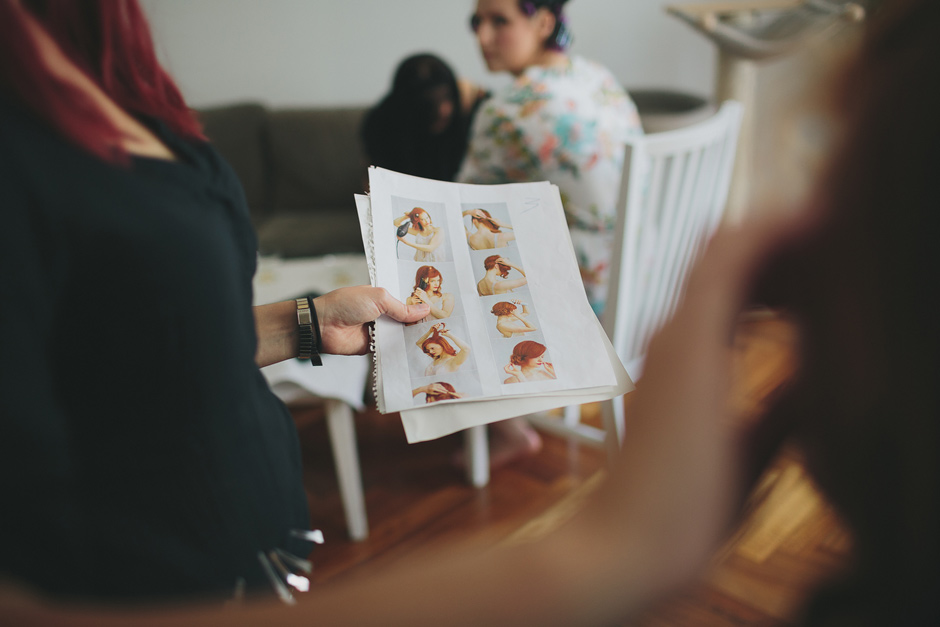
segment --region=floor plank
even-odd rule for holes
[[[444,550],[454,540],[471,540],[486,545],[529,541],[550,531],[574,512],[603,477],[607,458],[600,448],[545,433],[543,448],[538,454],[494,471],[489,485],[482,489],[471,488],[451,458],[463,446],[460,435],[408,446],[398,415],[383,416],[370,409],[355,417],[371,535],[363,543],[348,542],[321,408],[315,406],[292,409],[300,430],[304,459],[304,477],[315,527],[323,530],[328,542],[312,552],[315,583],[350,576],[362,570],[390,564],[428,546]],[[629,624],[644,627],[761,625],[778,626],[794,624],[811,589],[846,565],[851,548],[851,538],[805,472],[799,452],[788,447],[773,462],[752,495],[747,516],[701,582],[684,594],[653,608]],[[796,335],[790,322],[774,316],[755,316],[740,324],[736,341],[733,405],[744,420],[756,420],[786,383],[795,368]],[[588,421],[598,421],[598,405],[587,405],[583,412]]]

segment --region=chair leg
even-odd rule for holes
[[[336,471],[350,538],[354,541],[362,541],[368,537],[368,529],[353,415],[351,407],[343,402],[333,399],[326,401],[326,413],[329,436],[331,441]]]
[[[603,425],[605,433],[605,445],[607,449],[609,462],[613,463],[620,451],[625,429],[624,424],[623,396],[619,396],[602,402],[601,407]]]
[[[489,458],[487,428],[486,424],[465,429],[464,434],[464,447],[468,481],[475,487],[479,488],[487,485],[489,480]]]
[[[563,408],[563,422],[570,428],[575,428],[580,421],[581,417],[581,405],[570,405]]]

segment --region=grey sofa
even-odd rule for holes
[[[206,134],[225,159],[230,163],[242,182],[254,224],[258,232],[260,253],[292,257],[363,251],[353,194],[364,192],[366,166],[358,138],[358,127],[366,108],[331,108],[269,109],[257,103],[241,103],[228,106],[198,110]]]
[[[313,107],[289,109],[268,108],[256,103],[237,103],[198,111],[208,137],[233,167],[242,182],[258,235],[260,253],[292,257],[363,251],[353,195],[364,191],[367,167],[357,132],[366,107],[341,108]],[[668,90],[630,90],[647,132],[659,132],[694,122],[710,114],[715,109],[711,104],[697,97]]]

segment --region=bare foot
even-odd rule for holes
[[[542,447],[542,439],[536,430],[522,416],[490,424],[488,430],[489,460],[490,470],[495,469],[525,457],[538,453]],[[455,465],[461,468],[466,468],[466,458],[462,447],[455,454],[453,460]]]

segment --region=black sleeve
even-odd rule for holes
[[[57,277],[61,277],[60,256],[50,251],[57,246],[56,238],[25,173],[30,160],[11,144],[15,130],[0,108],[0,211],[0,327],[0,500],[0,574],[53,592],[62,591],[66,578],[79,576],[62,565],[82,563],[78,543],[69,540],[70,534],[81,533],[84,523],[78,509],[73,488],[76,470],[70,454],[68,420],[57,400],[53,369],[52,326],[58,323]],[[59,563],[49,563],[40,556],[53,554],[62,558]]]

